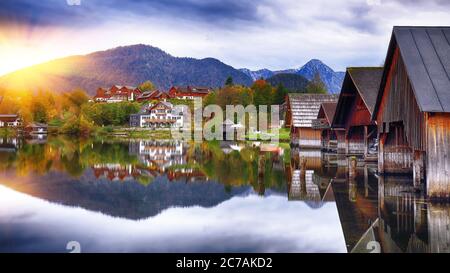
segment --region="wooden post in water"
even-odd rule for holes
[[[366,126],[368,125],[364,126],[364,137],[363,135],[364,139],[364,158],[367,158],[368,154],[368,126]]]
[[[368,179],[369,181],[368,172],[368,168],[366,164],[364,166],[364,177],[365,193],[365,197],[368,197],[369,193],[369,186]]]
[[[413,176],[414,188],[420,190],[421,188],[421,183],[424,178],[424,157],[422,152],[420,151],[414,151],[413,156]]]
[[[349,166],[348,164],[349,172],[349,179],[353,179],[356,178],[356,166],[357,164],[356,157],[350,157],[349,160]]]
[[[386,139],[386,134],[380,134],[379,137],[378,157],[378,173],[380,174],[384,174],[384,147]]]
[[[355,202],[356,200],[357,185],[356,180],[356,166],[357,164],[356,157],[353,156],[348,159],[348,171],[349,191],[349,199],[351,202]]]

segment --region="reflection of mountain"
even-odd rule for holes
[[[246,186],[224,189],[224,185],[214,182],[201,182],[183,183],[169,182],[165,176],[158,177],[149,185],[145,186],[135,181],[119,182],[112,182],[105,179],[96,180],[91,170],[78,179],[70,178],[60,173],[52,172],[44,176],[36,176],[31,179],[16,180],[16,182],[7,182],[14,180],[4,177],[5,185],[26,194],[53,202],[69,206],[80,207],[93,211],[98,211],[113,216],[131,219],[141,219],[153,216],[170,207],[189,207],[193,206],[212,207],[232,197],[249,191],[251,187]]]

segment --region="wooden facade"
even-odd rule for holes
[[[286,99],[287,104],[286,119],[286,127],[291,128],[291,141],[293,145],[297,145],[304,148],[321,148],[321,130],[312,128],[313,120],[317,119],[318,114],[321,104],[325,102],[336,102],[338,98],[338,95],[318,94],[312,94],[290,93]]]
[[[317,129],[321,131],[321,146],[324,151],[337,151],[337,139],[336,132],[332,130],[331,126],[336,109],[337,103],[333,102],[328,103],[322,103],[316,120],[313,120],[312,125],[313,129]]]
[[[387,55],[382,79],[372,119],[377,122],[379,135],[379,164],[378,168],[380,173],[413,173],[416,186],[425,178],[428,196],[432,198],[450,198],[450,132],[450,27],[394,27]]]
[[[380,67],[355,67],[347,69],[342,88],[337,105],[333,121],[332,126],[336,133],[338,142],[338,152],[353,155],[364,155],[364,159],[376,159],[376,148],[377,128],[375,122],[371,118],[378,92],[383,69]]]

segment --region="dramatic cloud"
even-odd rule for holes
[[[0,68],[1,74],[23,65],[72,54],[81,54],[122,45],[141,43],[157,46],[173,55],[201,58],[215,57],[235,67],[281,69],[299,67],[311,58],[319,58],[334,68],[341,70],[348,66],[369,65],[380,65],[383,61],[393,25],[450,25],[450,1],[442,0],[333,0],[163,0],[132,0],[128,1],[110,0],[81,0],[80,6],[69,6],[66,0],[37,1],[33,0],[1,0],[0,5],[0,57],[4,61]]]

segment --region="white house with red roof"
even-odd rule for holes
[[[178,107],[174,107],[170,102],[161,101],[153,105],[151,104],[144,107],[139,114],[130,115],[130,127],[153,128],[160,128],[175,127],[179,128],[183,126],[183,115],[182,111]]]

